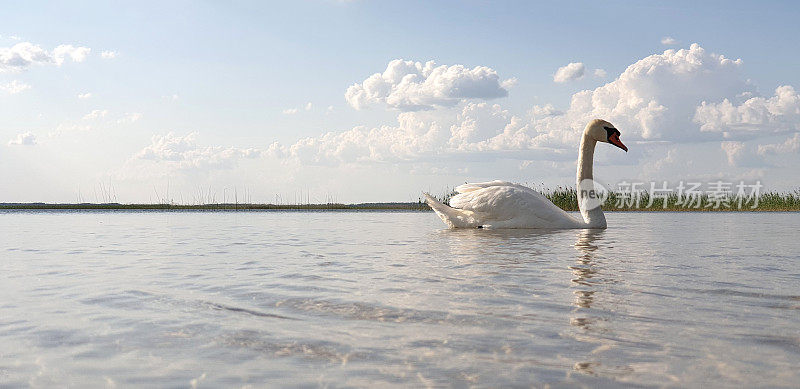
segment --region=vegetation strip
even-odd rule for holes
[[[653,196],[652,201],[648,192],[642,191],[635,198],[623,197],[618,192],[610,192],[602,209],[608,211],[774,211],[800,211],[800,188],[792,192],[783,193],[775,192],[767,192],[760,194],[756,198],[731,196],[722,199],[704,194],[693,197],[680,197],[674,193],[667,196]],[[234,210],[384,210],[429,211],[429,206],[420,200],[419,202],[398,202],[347,204],[334,203],[320,204],[236,204],[232,203],[191,205],[187,204],[142,204],[96,203],[61,204],[37,203],[0,203],[0,210],[205,210],[209,211]],[[578,211],[577,194],[576,190],[571,188],[560,188],[541,192],[557,206],[566,211]],[[444,196],[437,196],[447,204],[454,192]]]

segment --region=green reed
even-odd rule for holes
[[[754,196],[738,196],[730,193],[724,196],[715,196],[704,193],[689,197],[684,195],[680,197],[675,193],[664,196],[653,196],[651,202],[651,194],[646,191],[641,191],[637,196],[626,193],[610,192],[603,205],[603,210],[636,211],[800,211],[800,188],[790,192],[777,192],[773,191],[761,193]],[[567,211],[578,211],[578,198],[576,189],[559,187],[553,190],[545,190],[541,191],[549,200],[559,207]]]

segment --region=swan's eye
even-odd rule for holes
[[[604,126],[604,128],[607,132],[607,139],[610,139],[612,135],[616,133],[618,135],[620,134],[618,130],[612,127],[608,127]]]

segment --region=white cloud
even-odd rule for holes
[[[21,133],[16,136],[16,138],[10,140],[8,143],[9,146],[20,145],[24,145],[28,146],[37,144],[36,138],[33,134],[29,132],[24,132],[26,133]]]
[[[0,91],[10,94],[16,94],[31,88],[30,85],[21,82],[16,80],[10,82],[5,84],[0,84]]]
[[[607,77],[607,72],[603,69],[601,69],[597,68],[599,69],[595,69],[593,73],[596,78],[598,78],[602,79]]]
[[[543,106],[534,105],[529,112],[534,122],[539,118],[543,118],[545,117],[563,115],[564,112],[558,110],[550,103]]]
[[[88,99],[92,97],[92,93],[88,92],[80,94],[77,95],[78,100],[79,99]]]
[[[334,107],[333,105],[329,105],[326,110],[326,114],[329,114],[334,112]]]
[[[21,42],[9,48],[0,48],[0,71],[6,72],[10,72],[23,70],[34,64],[44,64],[54,62],[53,56],[49,53],[40,47],[27,42]]]
[[[721,148],[726,154],[729,165],[733,166],[737,166],[744,154],[745,149],[745,145],[743,142],[735,141],[726,141],[721,143]]]
[[[94,130],[96,126],[84,123],[77,123],[73,121],[67,121],[57,125],[56,129],[48,134],[51,137],[55,137],[60,136],[64,134],[75,132],[86,132]]]
[[[557,83],[563,83],[579,79],[583,77],[585,72],[585,64],[578,62],[576,63],[569,63],[569,64],[559,68],[555,73],[553,77],[553,81]]]
[[[115,128],[116,126],[130,124],[134,123],[142,117],[141,113],[132,112],[121,114],[117,114],[104,109],[94,109],[77,119],[67,120],[58,124],[55,129],[48,134],[51,137],[57,137],[72,133],[85,132]]]
[[[307,102],[307,103],[298,108],[289,108],[282,110],[282,113],[286,115],[294,115],[302,111],[308,111],[312,110],[313,106],[312,102]]]
[[[301,139],[291,146],[285,147],[276,143],[270,146],[269,155],[292,158],[309,165],[335,165],[343,163],[393,161],[412,160],[424,155],[433,153],[449,140],[449,131],[426,115],[416,112],[405,112],[398,115],[398,125],[372,128],[358,126],[340,133],[330,132],[318,137],[310,137]]]
[[[756,131],[763,133],[765,131],[800,131],[800,96],[792,86],[780,86],[775,91],[775,95],[769,98],[759,97],[752,97],[737,106],[726,98],[716,104],[703,101],[696,111],[694,117],[694,122],[700,124],[701,131],[708,132],[721,132],[730,137],[734,133],[744,133]]]
[[[71,45],[58,45],[53,51],[53,56],[55,63],[59,66],[63,64],[67,58],[68,58],[75,62],[83,62],[87,57],[91,50],[90,48],[84,47],[75,47]]]
[[[114,51],[106,50],[101,52],[101,57],[104,59],[113,59],[115,58],[120,54],[116,51]]]
[[[360,109],[378,103],[385,103],[388,107],[405,111],[428,110],[440,107],[450,107],[469,99],[488,99],[508,96],[507,87],[514,83],[512,79],[501,81],[496,71],[483,65],[470,69],[462,65],[449,66],[445,65],[438,66],[432,61],[422,63],[397,59],[390,62],[383,73],[375,73],[359,84],[355,84],[348,88],[344,97],[353,108]]]
[[[793,138],[789,138],[784,144],[770,145],[758,145],[758,148],[753,142],[731,141],[725,141],[721,142],[721,147],[724,152],[727,159],[728,165],[736,167],[752,167],[759,168],[775,166],[768,162],[767,154],[776,154],[776,149],[780,149],[779,153],[784,153],[791,152]]]
[[[50,52],[40,47],[29,42],[20,42],[11,47],[4,48],[0,47],[0,72],[17,72],[25,70],[34,65],[54,64],[58,66],[62,65],[67,58],[75,62],[81,62],[85,60],[91,50],[89,47],[77,47],[70,45],[60,45]]]
[[[508,90],[512,88],[517,85],[519,79],[512,77],[501,82],[500,84],[501,88]]]
[[[664,45],[677,45],[679,42],[675,39],[669,36],[667,36],[661,39],[661,44]]]
[[[463,149],[468,148],[470,144],[483,141],[494,137],[500,134],[506,126],[511,116],[507,110],[503,110],[498,104],[490,105],[483,103],[469,103],[462,110],[457,119],[457,122],[450,127],[450,132],[451,136],[448,143],[452,146],[458,149]]]
[[[520,158],[523,154],[513,155],[521,150],[537,149],[531,124],[522,118],[512,115],[497,104],[477,103],[465,103],[460,110],[403,112],[397,116],[397,125],[375,127],[357,126],[345,132],[329,132],[321,136],[304,138],[289,146],[283,146],[276,143],[271,146],[269,154],[278,157],[294,159],[305,165],[333,165],[353,163],[392,162],[414,161],[448,155],[461,158],[471,158],[479,153],[499,153],[511,158]],[[538,109],[551,113],[555,110],[550,106]],[[549,157],[554,154],[550,151],[544,151]]]
[[[209,146],[198,146],[196,141],[197,133],[193,132],[185,136],[177,136],[172,133],[164,135],[154,135],[151,139],[151,143],[136,154],[132,160],[147,161],[164,165],[169,168],[178,170],[191,169],[221,169],[233,167],[238,159],[245,158],[254,158],[261,155],[261,151],[254,148],[243,149],[231,147]]]
[[[671,147],[666,150],[661,152],[658,156],[654,156],[641,164],[641,172],[646,176],[656,176],[666,168],[679,164],[691,163],[691,160],[686,158],[681,158],[685,155],[679,155],[680,151],[677,147]],[[688,171],[687,166],[681,166],[684,170]]]
[[[82,120],[87,121],[95,120],[98,119],[103,118],[108,114],[108,110],[103,110],[95,109],[88,113],[82,117]]]
[[[774,144],[758,145],[758,154],[761,155],[775,154],[794,153],[800,151],[800,133],[795,133],[795,134],[786,139],[783,143]]]
[[[133,112],[135,113],[127,113],[117,120],[118,125],[119,124],[131,124],[137,121],[142,117],[142,113],[137,113]]]

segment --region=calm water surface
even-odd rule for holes
[[[800,374],[800,213],[610,213],[608,231],[447,230],[433,213],[371,212],[160,212],[9,212],[0,214],[0,387],[112,387],[369,386],[504,386],[609,387],[628,386],[797,387]]]

